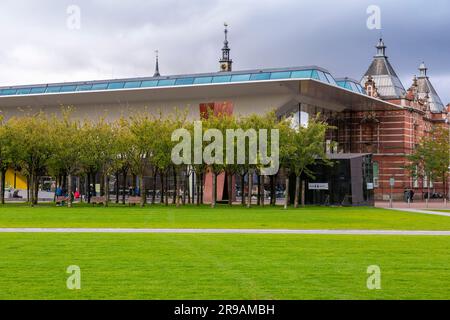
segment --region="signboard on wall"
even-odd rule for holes
[[[329,184],[327,183],[309,183],[308,185],[308,189],[311,190],[329,190]]]
[[[395,178],[391,177],[393,178],[390,178],[390,186],[393,187],[395,186]]]
[[[367,183],[367,190],[373,190],[374,188],[374,183]]]

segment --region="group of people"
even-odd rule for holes
[[[58,197],[64,197],[68,198],[69,196],[68,192],[64,189],[59,186],[55,188],[55,196]],[[81,198],[81,195],[77,188],[74,192],[72,192],[70,196],[72,201],[77,200]]]
[[[414,190],[410,189],[406,189],[404,193],[405,193],[405,202],[409,203],[413,202],[414,198]]]

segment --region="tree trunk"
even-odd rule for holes
[[[154,205],[155,203],[156,196],[157,180],[157,171],[155,168],[153,175],[153,184],[152,197],[151,204]]]
[[[138,196],[136,195],[137,183],[136,185],[137,176],[134,174],[132,174],[132,196]]]
[[[195,174],[196,177],[195,182],[196,196],[196,202],[197,206],[200,206],[200,184],[201,174],[197,172]]]
[[[168,180],[169,172],[166,172],[165,175],[165,206],[168,206],[169,204],[169,193],[168,195],[169,189],[169,184]]]
[[[122,184],[123,182],[122,191],[122,204],[125,205],[126,203],[127,180],[127,176],[128,170],[124,169],[122,171],[122,180],[123,178]]]
[[[164,175],[162,171],[160,173],[160,180],[161,186],[160,195],[161,193],[160,200],[160,204],[163,204],[164,202]]]
[[[295,193],[294,203],[294,207],[297,208],[298,208],[299,204],[300,185],[300,175],[296,175]]]
[[[104,191],[105,203],[105,207],[108,207],[109,205],[109,197],[110,193],[109,186],[109,175],[105,173],[103,181]]]
[[[188,168],[186,168],[184,176],[182,198],[182,205],[185,206],[186,204],[186,199],[188,204],[191,204],[190,189],[189,182],[189,178],[190,174],[189,173]]]
[[[33,207],[33,184],[34,186],[33,179],[33,175],[31,174],[29,175],[28,184],[27,201],[28,201],[31,207]]]
[[[232,196],[233,188],[233,175],[230,171],[228,174],[228,181],[227,185],[228,189],[228,203],[231,207],[233,204],[233,194]]]
[[[33,200],[34,205],[36,205],[38,204],[38,200],[39,184],[39,176],[36,175],[34,179],[34,202]]]
[[[181,196],[180,190],[179,179],[177,179],[177,173],[175,167],[173,170],[174,176],[174,180],[175,188],[174,197],[176,205],[176,207],[179,207],[180,205],[180,194]]]
[[[301,183],[301,203],[302,207],[305,207],[305,193],[306,189],[305,191],[306,185],[305,180],[302,180]]]
[[[72,175],[69,173],[67,177],[68,181],[67,180],[68,192],[68,199],[67,204],[68,208],[71,208],[72,206]]]
[[[146,188],[145,183],[144,176],[142,173],[139,177],[140,184],[141,198],[141,207],[144,207],[146,203]]]
[[[31,176],[29,175],[26,176],[27,184],[27,203],[30,203],[31,198],[30,194],[31,196],[31,189],[30,191],[31,187],[31,182],[30,184]]]
[[[172,204],[177,204],[178,207],[178,203],[177,203],[179,195],[179,189],[178,191],[179,185],[176,169],[174,168],[171,170],[173,171],[173,175],[174,183],[173,185],[175,190],[174,191],[172,199]]]
[[[87,202],[89,205],[91,201],[91,173],[88,173],[87,176],[87,188],[86,192]]]
[[[200,202],[203,206],[204,202],[204,172],[201,173],[200,190]]]
[[[241,202],[242,206],[245,206],[246,204],[245,187],[245,177],[246,173],[244,172],[245,173],[241,174]]]
[[[5,192],[6,174],[6,170],[2,169],[4,170],[1,170],[0,183],[0,202],[2,205],[5,204]]]
[[[261,204],[261,176],[258,172],[257,175],[257,186],[258,190],[257,197],[257,206],[260,206]]]
[[[91,196],[97,196],[96,188],[97,176],[97,172],[92,172],[92,191]]]
[[[276,196],[275,185],[275,176],[270,176],[270,205],[273,206],[274,206],[276,201],[274,201]]]
[[[263,208],[265,205],[265,189],[264,185],[265,187],[264,181],[265,183],[265,176],[260,176],[261,178],[260,184],[261,186],[261,197],[260,204]]]
[[[105,175],[101,175],[100,178],[100,196],[105,196],[105,180],[106,176]]]
[[[217,176],[215,172],[213,170],[212,173],[212,197],[211,208],[215,208],[216,207],[217,187]]]
[[[252,204],[252,198],[253,180],[253,172],[251,169],[248,174],[248,193],[247,208],[250,208]]]
[[[284,209],[287,209],[289,205],[289,174],[286,175],[285,184],[285,200]]]
[[[119,179],[120,179],[119,171],[117,171],[115,175],[116,182],[115,183],[115,192],[116,198],[115,203],[117,204],[119,203],[120,191]]]

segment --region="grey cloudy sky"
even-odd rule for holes
[[[450,0],[340,0],[317,0],[313,1],[295,0],[52,0],[1,0],[0,7],[1,44],[0,49],[0,85],[26,84],[141,76],[153,75],[154,69],[154,50],[159,48],[162,74],[178,74],[217,71],[223,36],[223,21],[230,23],[230,46],[235,70],[259,68],[316,65],[326,68],[336,77],[348,76],[359,80],[368,67],[375,52],[374,46],[380,34],[380,30],[369,30],[366,25],[368,5],[378,5],[381,9],[382,34],[388,48],[386,52],[407,89],[421,61],[425,60],[429,68],[429,75],[444,103],[450,102]],[[72,30],[67,27],[68,5],[77,5],[81,10],[81,30]]]

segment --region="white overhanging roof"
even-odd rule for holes
[[[233,99],[233,97],[258,95],[291,94],[294,101],[319,106],[323,108],[338,111],[348,109],[371,110],[380,107],[392,106],[397,109],[401,107],[365,95],[361,87],[347,86],[342,82],[336,82],[335,78],[325,69],[314,66],[309,67],[300,67],[200,74],[162,77],[135,78],[94,81],[22,86],[0,87],[0,108],[19,107],[36,107],[68,105],[110,104],[159,101],[195,99],[209,100],[216,99]]]

